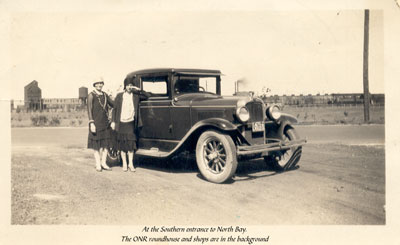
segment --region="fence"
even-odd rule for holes
[[[363,107],[362,99],[358,98],[361,96],[356,94],[352,95],[348,95],[344,98],[345,95],[336,94],[327,98],[319,96],[299,96],[295,99],[283,96],[263,97],[262,99],[268,104],[275,103],[279,104],[283,107],[359,107]],[[29,112],[41,111],[54,112],[62,112],[83,111],[87,109],[85,101],[80,99],[42,99],[38,101],[11,100],[11,112],[16,111],[18,114],[20,111]],[[372,96],[370,107],[384,107],[384,95],[378,94]],[[67,102],[74,102],[72,103],[65,103]]]
[[[307,104],[291,105],[285,104],[281,106],[283,107],[300,108],[307,107],[334,108],[363,108],[364,106],[364,104]],[[383,104],[372,104],[371,103],[370,108],[383,108],[386,106]]]

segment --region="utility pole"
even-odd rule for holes
[[[370,103],[369,89],[368,68],[368,63],[369,31],[369,9],[366,9],[364,13],[364,40],[363,61],[363,79],[364,99],[364,121],[365,123],[369,123],[370,119],[370,109],[369,111]]]

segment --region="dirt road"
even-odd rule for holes
[[[307,136],[309,143],[304,147],[299,169],[279,174],[266,168],[264,162],[260,160],[243,162],[239,164],[237,173],[233,180],[225,184],[213,184],[203,180],[197,171],[193,159],[182,157],[174,161],[172,165],[166,165],[165,161],[141,159],[136,173],[124,173],[119,166],[114,166],[112,172],[95,172],[92,153],[85,148],[87,128],[12,129],[12,224],[77,224],[132,225],[153,224],[208,225],[213,224],[226,225],[319,224],[385,224],[385,167],[384,126],[379,126],[314,126],[297,128],[301,135]]]

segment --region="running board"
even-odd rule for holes
[[[247,155],[260,153],[264,153],[272,151],[278,151],[288,149],[292,147],[298,147],[303,145],[308,141],[304,139],[299,139],[301,140],[297,140],[288,142],[284,142],[280,141],[281,142],[270,143],[262,145],[244,146],[238,146],[237,149],[237,155]],[[153,157],[160,158],[164,158],[170,156],[172,152],[159,151],[159,149],[157,148],[153,148],[149,149],[139,149],[134,153],[137,155]]]
[[[159,151],[158,149],[138,149],[135,153],[136,155],[147,156],[160,158],[164,158],[168,156],[169,156],[170,152]]]

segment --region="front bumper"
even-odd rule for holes
[[[298,147],[303,145],[308,141],[305,139],[299,139],[301,140],[286,141],[282,141],[264,144],[262,145],[240,146],[237,147],[237,155],[242,156],[255,154],[268,155],[269,152],[274,151],[279,151],[288,149],[294,147]]]

